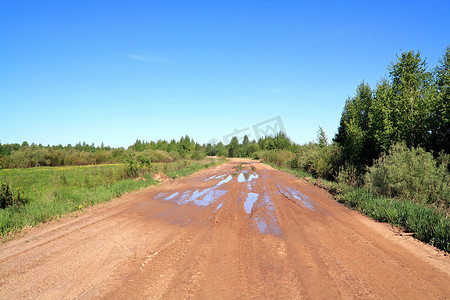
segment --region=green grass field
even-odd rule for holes
[[[126,165],[122,164],[114,165],[102,165],[59,167],[44,167],[21,169],[6,169],[0,170],[0,182],[8,183],[12,188],[16,196],[19,191],[26,203],[16,208],[10,207],[0,210],[0,233],[3,238],[10,236],[28,226],[33,226],[51,219],[60,217],[73,211],[82,210],[87,207],[118,197],[128,192],[136,190],[159,183],[151,178],[151,173],[147,170],[140,175],[147,180],[136,181],[132,178],[126,178]],[[152,165],[153,172],[163,172],[172,178],[187,176],[197,171],[218,163],[216,160],[205,160],[201,162],[187,161],[179,161],[171,163],[158,163]]]

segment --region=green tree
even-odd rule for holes
[[[245,146],[249,144],[250,143],[249,139],[247,135],[245,135],[243,139],[242,145]]]
[[[278,132],[274,138],[268,136],[269,140],[273,141],[273,148],[271,149],[279,150],[283,150],[287,149],[292,145],[292,141],[282,132]]]
[[[225,145],[221,142],[220,142],[215,145],[216,153],[217,156],[227,156],[228,153],[227,152]]]
[[[407,146],[411,147],[415,147],[419,145],[424,145],[428,130],[427,122],[430,112],[431,96],[431,73],[427,71],[427,65],[425,60],[420,57],[420,52],[409,51],[401,54],[396,63],[392,63],[389,69],[392,80],[392,85],[394,100],[393,110],[394,128],[398,131],[401,140],[406,142]]]
[[[328,145],[328,140],[326,135],[325,132],[321,126],[319,126],[317,138],[318,143],[320,148],[322,148]]]
[[[355,96],[347,99],[342,114],[338,131],[334,139],[342,148],[342,154],[347,162],[352,165],[360,167],[371,163],[373,159],[377,157],[377,154],[373,142],[374,137],[370,133],[369,129],[370,125],[370,116],[369,112],[373,101],[373,93],[369,85],[363,81],[358,87]]]
[[[394,113],[393,92],[391,84],[387,78],[383,78],[377,85],[371,107],[370,107],[368,116],[369,118],[369,131],[373,141],[374,149],[377,155],[387,152],[392,144],[400,140],[395,124]]]
[[[236,136],[234,136],[231,140],[229,145],[228,148],[228,156],[231,157],[238,157],[239,155],[239,142]]]

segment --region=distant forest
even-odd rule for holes
[[[162,140],[147,142],[139,140],[126,149],[83,143],[72,145],[45,146],[25,143],[20,144],[0,144],[0,168],[20,168],[44,166],[61,166],[112,163],[124,162],[131,154],[153,151],[166,151],[171,159],[200,159],[206,156],[245,157],[261,158],[264,151],[289,151],[289,165],[298,166],[305,152],[315,153],[320,150],[327,153],[321,168],[311,166],[312,163],[304,163],[303,167],[319,176],[334,180],[342,170],[348,170],[360,177],[379,159],[388,154],[394,145],[400,144],[409,149],[422,149],[433,156],[437,163],[443,163],[450,150],[450,45],[439,60],[439,64],[434,69],[429,69],[425,59],[421,57],[420,52],[410,51],[404,52],[397,56],[397,60],[388,66],[389,77],[382,78],[373,89],[364,81],[357,87],[355,95],[347,99],[344,107],[336,136],[329,142],[324,131],[320,127],[317,140],[305,145],[297,145],[282,133],[250,141],[246,135],[241,142],[235,136],[227,146],[220,142],[216,144],[199,144],[187,135],[177,140]],[[321,156],[316,153],[316,161]]]

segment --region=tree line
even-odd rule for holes
[[[397,56],[397,61],[392,63],[389,67],[389,77],[381,79],[373,90],[364,80],[357,88],[355,96],[347,99],[343,110],[338,131],[334,139],[342,148],[342,153],[345,163],[356,167],[361,171],[367,166],[371,166],[374,160],[390,149],[392,145],[402,142],[409,148],[420,147],[432,153],[436,156],[441,152],[449,153],[450,149],[450,47],[447,47],[438,65],[434,69],[429,70],[425,59],[421,57],[420,52],[409,51]]]
[[[177,140],[162,140],[146,142],[138,140],[127,149],[90,145],[83,142],[75,145],[45,146],[25,143],[19,144],[0,144],[0,166],[5,168],[119,162],[130,152],[165,151],[174,157],[200,159],[206,155],[232,157],[260,157],[262,151],[288,151],[298,156],[308,148],[313,152],[320,151],[329,156],[322,164],[328,166],[327,170],[321,171],[328,179],[337,177],[340,169],[351,169],[361,175],[367,171],[380,156],[386,155],[393,145],[403,143],[410,149],[419,147],[431,153],[437,159],[440,153],[449,153],[450,149],[450,46],[445,50],[436,67],[430,70],[426,62],[419,51],[406,51],[397,56],[397,60],[388,66],[389,76],[381,79],[373,89],[364,81],[357,87],[355,95],[346,99],[337,133],[330,145],[321,127],[317,139],[318,149],[314,148],[311,143],[304,145],[298,145],[293,142],[283,133],[250,141],[248,136],[244,136],[241,143],[237,137],[233,137],[227,146],[222,143],[201,145],[187,135]],[[333,148],[325,150],[321,148]]]

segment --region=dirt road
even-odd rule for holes
[[[366,299],[450,299],[450,261],[448,256],[407,236],[396,234],[388,225],[375,222],[338,204],[324,191],[268,166],[247,160],[232,161],[162,185],[131,194],[91,209],[76,218],[70,217],[32,229],[21,238],[3,244],[0,248],[0,299],[32,298],[53,299],[73,298],[144,299],[162,298],[167,299],[240,299],[244,298],[313,299],[357,298]]]

